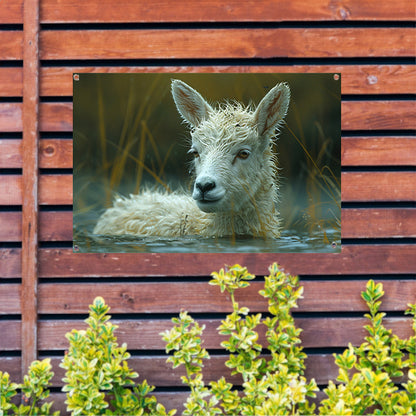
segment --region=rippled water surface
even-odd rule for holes
[[[210,238],[195,236],[186,236],[175,238],[149,237],[121,236],[110,236],[94,235],[92,231],[94,222],[89,217],[79,222],[74,229],[74,251],[83,252],[97,252],[101,253],[110,252],[165,253],[273,253],[296,252],[311,252],[334,253],[340,252],[340,231],[332,229],[317,229],[311,232],[304,231],[297,229],[283,229],[280,239],[267,239],[247,237],[228,238]]]

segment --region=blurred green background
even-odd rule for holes
[[[108,74],[82,74],[74,82],[74,229],[81,222],[86,225],[84,215],[88,213],[90,232],[103,209],[110,206],[115,192],[125,195],[138,192],[143,186],[150,187],[157,186],[175,189],[179,186],[190,190],[189,164],[192,158],[188,154],[190,134],[176,109],[170,90],[171,79],[181,79],[195,89],[211,104],[229,99],[257,105],[266,93],[279,82],[287,82],[291,90],[291,100],[285,124],[281,127],[276,146],[280,176],[280,210],[285,228],[308,230],[322,229],[325,238],[325,229],[331,228],[340,231],[341,205],[340,185],[341,107],[341,79],[333,74],[218,74],[184,73]]]

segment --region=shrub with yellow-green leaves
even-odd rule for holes
[[[179,319],[173,319],[175,326],[162,334],[167,352],[174,351],[169,360],[176,367],[184,365],[188,374],[182,381],[192,389],[183,415],[246,415],[313,414],[314,404],[310,403],[308,397],[315,397],[315,393],[318,389],[314,380],[308,381],[303,376],[305,355],[301,349],[299,335],[301,330],[296,328],[289,310],[297,306],[297,300],[301,297],[303,288],[298,287],[298,278],[284,273],[275,264],[270,267],[270,275],[266,277],[264,289],[260,292],[268,301],[268,308],[271,316],[263,320],[261,314],[250,314],[248,307],[240,307],[234,296],[235,291],[247,287],[255,276],[249,273],[246,268],[236,265],[226,270],[222,269],[212,274],[213,278],[210,283],[220,287],[221,292],[227,291],[231,299],[233,310],[218,328],[219,333],[229,338],[221,344],[230,354],[226,366],[231,369],[231,375],[240,374],[243,381],[241,392],[223,377],[216,382],[211,382],[209,387],[205,386],[202,376],[203,359],[209,358],[207,351],[201,347],[202,328],[186,313],[182,313]],[[259,325],[267,325],[266,337],[268,344],[264,348],[258,341],[258,329]],[[262,350],[267,347],[272,357],[267,361],[262,355]]]
[[[308,381],[304,376],[306,354],[302,350],[300,338],[301,329],[296,328],[291,312],[304,292],[296,276],[290,276],[273,263],[260,293],[268,302],[268,315],[265,319],[261,314],[250,314],[249,309],[236,301],[235,292],[246,288],[255,277],[244,267],[237,265],[213,273],[210,284],[219,286],[221,292],[228,292],[233,310],[221,323],[217,331],[227,338],[220,344],[229,354],[226,364],[232,375],[240,374],[243,386],[235,387],[223,377],[206,385],[203,379],[204,360],[209,359],[209,354],[203,346],[203,328],[185,311],[172,320],[174,326],[162,334],[168,353],[173,353],[168,359],[174,368],[184,365],[186,372],[181,381],[191,389],[182,414],[195,416],[222,415],[305,415],[309,414],[340,415],[372,414],[377,415],[416,415],[416,335],[404,340],[385,328],[383,324],[384,313],[380,312],[383,285],[370,280],[361,296],[369,307],[367,331],[368,335],[360,347],[350,346],[341,354],[335,354],[335,363],[340,368],[336,383],[330,381],[324,392],[326,396],[317,409],[310,399],[315,397],[318,387],[313,379]],[[176,410],[168,411],[150,394],[154,389],[145,381],[137,385],[134,380],[139,376],[127,364],[130,355],[125,344],[119,346],[114,332],[117,327],[110,322],[109,308],[101,297],[97,297],[91,306],[86,330],[74,330],[66,335],[71,345],[60,366],[66,370],[63,389],[67,394],[67,410],[73,415],[174,415]],[[0,415],[58,416],[60,412],[52,412],[52,402],[48,402],[50,381],[53,375],[50,359],[33,362],[22,384],[11,383],[8,373],[0,372]],[[266,326],[266,345],[260,345],[258,331],[261,326]],[[416,333],[416,305],[410,305],[408,313],[413,315],[413,328]],[[17,407],[12,400],[20,392],[24,403]]]
[[[268,302],[269,317],[262,319],[261,314],[250,314],[248,307],[240,307],[234,296],[235,291],[249,286],[249,281],[255,278],[246,268],[236,265],[212,274],[213,280],[209,283],[220,287],[221,292],[229,292],[233,310],[219,326],[219,333],[229,338],[221,344],[230,354],[226,366],[231,369],[231,375],[240,374],[242,378],[242,389],[236,388],[224,378],[205,386],[202,373],[203,359],[209,359],[209,354],[202,346],[201,338],[203,330],[186,312],[181,313],[179,319],[173,319],[174,327],[162,334],[168,353],[173,351],[173,355],[168,359],[176,367],[184,364],[187,374],[182,381],[192,389],[185,407],[184,415],[292,415],[315,414],[315,405],[308,399],[315,397],[318,389],[314,380],[307,381],[304,376],[306,354],[302,350],[299,337],[301,329],[296,328],[290,310],[297,307],[297,300],[302,297],[303,288],[299,286],[298,277],[289,275],[280,270],[276,263],[269,268],[270,273],[265,279],[264,289],[259,292]],[[382,285],[370,280],[362,296],[371,312],[365,315],[371,322],[365,327],[369,335],[360,347],[349,346],[343,354],[335,355],[335,362],[339,369],[337,384],[331,381],[324,391],[328,397],[320,402],[319,415],[353,415],[364,414],[387,415],[416,415],[415,335],[404,341],[384,327],[381,321],[386,314],[379,312],[381,298],[384,294]],[[258,341],[258,327],[265,324],[267,345],[261,345]],[[410,305],[409,313],[413,315],[413,327],[416,332],[416,305]],[[407,374],[407,381],[399,388],[396,384],[397,378],[404,376],[405,369]],[[261,352],[267,349],[270,356],[266,360]]]
[[[74,416],[87,414],[92,415],[167,415],[165,408],[152,396],[147,396],[154,388],[148,385],[146,381],[136,386],[134,380],[138,375],[129,368],[127,361],[130,357],[126,343],[119,347],[114,332],[117,326],[109,322],[110,317],[108,314],[109,308],[101,297],[97,297],[90,307],[90,313],[86,322],[89,327],[85,330],[74,330],[66,335],[70,344],[69,350],[60,366],[66,370],[63,391],[67,392],[67,408]],[[170,411],[169,416],[175,413]]]
[[[362,295],[371,313],[364,315],[370,320],[370,324],[365,326],[369,335],[365,338],[365,342],[358,347],[354,347],[350,344],[343,354],[335,355],[335,362],[339,368],[338,385],[330,381],[328,388],[324,390],[329,398],[322,401],[320,409],[320,415],[356,415],[363,414],[386,415],[416,415],[416,376],[415,363],[416,335],[407,340],[402,340],[383,326],[383,318],[386,314],[379,311],[381,303],[380,299],[384,294],[382,283],[376,284],[371,279]],[[402,390],[395,385],[394,380],[402,376],[407,368],[408,383],[402,383]],[[416,321],[415,317],[416,305],[410,305],[408,313],[413,315],[413,328],[416,333]]]
[[[0,371],[0,416],[7,415],[32,416],[59,416],[59,411],[51,413],[51,407],[54,402],[44,402],[49,396],[49,388],[50,380],[53,376],[52,367],[50,363],[50,359],[45,359],[42,361],[34,361],[29,368],[28,374],[24,376],[23,384],[11,383],[9,379],[9,374]],[[21,390],[24,404],[17,406],[10,401],[17,393],[19,389]]]

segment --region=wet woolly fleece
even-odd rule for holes
[[[216,237],[242,235],[269,238],[276,238],[280,235],[279,216],[277,209],[278,190],[275,156],[272,152],[271,144],[277,129],[286,115],[290,98],[290,91],[287,83],[279,83],[269,91],[254,110],[249,107],[245,108],[239,103],[227,102],[212,108],[198,92],[180,80],[172,80],[172,94],[177,108],[183,119],[190,125],[192,143],[189,153],[194,154],[194,169],[195,179],[192,196],[182,192],[145,191],[128,197],[116,197],[112,206],[105,211],[99,219],[94,230],[94,234],[111,235],[125,235],[175,237],[186,235],[195,235]]]

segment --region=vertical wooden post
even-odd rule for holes
[[[39,131],[38,125],[39,105],[39,0],[24,0],[23,27],[24,32],[23,41],[23,140],[22,144],[23,160],[23,167],[22,190],[23,194],[22,221],[22,289],[21,293],[22,315],[22,374],[26,373],[30,363],[37,358],[37,281],[38,259],[38,157]]]

